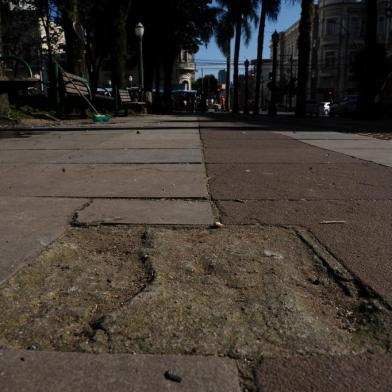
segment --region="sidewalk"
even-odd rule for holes
[[[389,264],[392,254],[390,226],[392,222],[391,208],[392,204],[392,169],[371,162],[351,157],[361,155],[363,150],[354,150],[351,145],[348,150],[344,147],[345,143],[365,143],[373,146],[371,152],[378,155],[370,158],[381,161],[385,151],[391,151],[391,142],[334,133],[304,133],[272,132],[265,130],[265,125],[261,123],[262,130],[223,130],[219,122],[202,128],[202,138],[204,143],[208,175],[211,179],[210,191],[219,208],[224,223],[237,224],[257,223],[277,225],[298,225],[309,228],[316,236],[345,266],[386,300],[392,304],[392,271]],[[345,221],[341,224],[321,224],[321,221]]]
[[[71,220],[78,224],[94,223],[171,224],[211,224],[213,220],[212,211],[208,199],[207,185],[197,121],[192,118],[182,123],[168,121],[164,118],[158,118],[153,121],[148,117],[127,123],[121,122],[122,130],[109,129],[81,131],[53,130],[14,134],[0,133],[0,200],[3,219],[0,225],[0,232],[7,241],[1,243],[0,281],[4,281],[29,259],[58,237]]]
[[[0,355],[0,384],[8,391],[83,391],[106,390],[218,392],[283,391],[389,390],[392,335],[392,270],[389,262],[392,258],[392,169],[389,155],[391,142],[336,132],[288,132],[261,120],[250,122],[227,117],[148,116],[122,120],[109,126],[75,129],[27,130],[12,134],[0,132],[0,206],[1,212],[0,301],[6,320],[0,320]],[[181,377],[181,383],[164,376],[168,370]],[[78,330],[78,321],[90,320],[83,330]],[[224,228],[210,229],[215,221],[223,222]],[[86,353],[59,353],[46,351],[82,351]]]
[[[211,194],[224,224],[254,224],[305,228],[313,237],[309,243],[316,249],[324,248],[323,254],[327,258],[332,254],[352,275],[352,291],[348,290],[350,296],[357,296],[366,302],[366,298],[380,296],[390,310],[392,303],[392,270],[390,264],[392,257],[392,171],[389,167],[392,154],[391,141],[381,141],[356,135],[331,132],[300,132],[301,126],[291,125],[295,132],[273,132],[278,125],[271,126],[269,121],[241,121],[242,130],[234,123],[225,125],[220,118],[213,122],[201,124]],[[316,357],[264,358],[258,371],[259,389],[265,391],[389,391],[391,383],[389,372],[391,358],[390,353],[383,356],[374,355],[337,357],[320,356]],[[347,280],[336,275],[337,282]]]

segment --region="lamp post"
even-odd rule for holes
[[[249,60],[247,60],[244,62],[245,68],[245,97],[244,110],[244,114],[249,114],[249,63],[250,65]]]
[[[139,62],[138,66],[139,76],[139,85],[140,89],[141,101],[143,101],[144,91],[144,75],[143,54],[143,43],[144,27],[142,23],[138,23],[135,28],[135,33],[137,37],[139,40]]]
[[[275,29],[275,31],[272,35],[273,54],[272,71],[271,92],[271,98],[268,110],[268,114],[271,116],[276,116],[277,112],[276,105],[276,91],[277,57],[277,49],[279,41],[279,34]]]

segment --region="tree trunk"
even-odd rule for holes
[[[118,15],[114,21],[113,32],[112,61],[112,81],[113,95],[116,101],[116,110],[118,107],[118,90],[125,88],[125,66],[127,50],[126,23],[126,19],[122,15]]]
[[[302,0],[301,5],[301,17],[299,25],[298,54],[298,84],[297,91],[296,112],[296,116],[301,117],[306,116],[306,108],[307,90],[309,74],[309,68],[311,44],[311,22],[312,8],[313,0]]]
[[[164,112],[168,113],[172,112],[173,108],[172,101],[172,81],[174,64],[175,60],[175,56],[170,56],[165,59],[164,64],[164,95],[163,100],[164,108]]]
[[[0,115],[7,116],[9,112],[9,105],[8,94],[0,93]],[[2,34],[2,5],[0,2],[0,55],[1,57],[3,53]],[[0,80],[5,78],[5,76],[2,69],[0,64]]]
[[[62,8],[62,18],[66,44],[67,66],[69,72],[83,77],[85,73],[85,47],[84,43],[76,34],[74,30],[74,23],[79,23],[78,0],[66,0]]]
[[[265,26],[267,9],[266,5],[266,1],[262,1],[262,5],[260,17],[258,36],[257,60],[256,71],[255,99],[254,106],[254,114],[259,114],[260,100],[261,83],[262,75],[262,70],[263,52],[264,44]]]
[[[230,92],[231,72],[231,40],[228,40],[227,52],[226,57],[226,88],[225,109],[228,113],[230,110]]]
[[[233,88],[233,104],[232,113],[237,114],[239,113],[239,62],[240,50],[242,30],[241,18],[240,17],[236,24],[235,48],[234,57],[234,65]]]
[[[116,110],[118,107],[118,90],[126,87],[125,76],[125,69],[127,54],[127,22],[130,8],[132,4],[132,0],[123,0],[120,4],[116,4],[116,8],[114,12],[113,27],[112,65],[112,84],[114,96],[116,100]]]

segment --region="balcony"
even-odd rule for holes
[[[186,62],[182,61],[177,63],[177,69],[180,71],[191,72],[195,72],[196,70],[196,64],[192,62]]]

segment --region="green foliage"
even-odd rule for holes
[[[194,83],[192,87],[192,88],[196,90],[201,94],[205,96],[211,97],[215,97],[218,91],[218,81],[215,76],[211,74],[212,75],[206,75],[202,78],[197,79]]]

